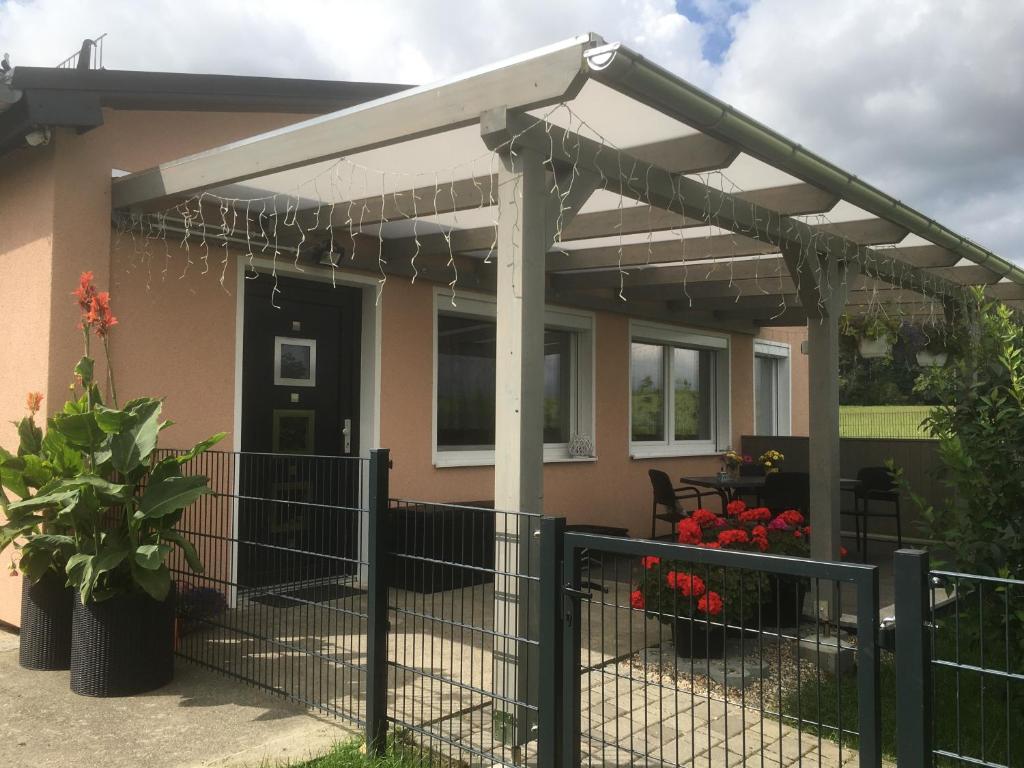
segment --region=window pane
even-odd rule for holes
[[[437,423],[437,440],[439,450],[464,449],[492,449],[494,445],[495,398],[495,358],[496,328],[494,320],[438,315]]]
[[[767,356],[757,355],[755,359],[755,395],[756,417],[756,435],[777,435],[778,411],[778,360]]]
[[[696,350],[680,348],[672,348],[672,364],[674,407],[674,439],[678,441],[711,439],[711,430],[710,426],[713,353],[706,350]]]
[[[632,440],[637,441],[665,440],[664,423],[665,419],[664,396],[663,347],[656,345],[637,343],[631,343],[631,356]]]
[[[571,381],[572,377],[571,354],[572,340],[570,331],[546,330],[545,335],[544,407],[544,443],[568,443],[570,439],[572,398],[571,393]]]

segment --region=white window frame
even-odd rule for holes
[[[776,436],[789,436],[792,431],[792,385],[791,346],[787,343],[763,339],[754,339],[752,365],[756,366],[756,357],[770,357],[777,360],[776,377],[777,399],[777,411],[774,417],[777,423]],[[752,378],[753,432],[757,434],[757,377],[755,368]]]
[[[596,462],[595,411],[594,385],[595,379],[595,318],[592,312],[545,306],[544,329],[572,331],[571,404],[570,435],[586,434],[594,441],[594,457],[570,457],[568,443],[544,443],[544,462]],[[437,439],[438,361],[438,316],[444,314],[467,317],[478,317],[496,320],[496,300],[491,296],[458,292],[453,303],[451,290],[436,288],[434,292],[433,321],[432,423],[432,462],[435,467],[493,466],[495,462],[494,449],[440,450]]]
[[[731,430],[731,340],[728,334],[699,330],[635,320],[631,320],[627,352],[629,372],[627,379],[629,453],[632,459],[689,456],[715,455],[726,449],[730,442]],[[634,342],[656,344],[661,346],[713,351],[714,355],[713,384],[710,419],[712,434],[710,439],[678,441],[674,439],[674,393],[671,381],[671,355],[663,355],[665,400],[665,439],[660,441],[633,441],[632,433],[632,346]]]

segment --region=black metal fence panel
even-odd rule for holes
[[[876,766],[880,764],[877,626],[878,608],[877,570],[872,567],[571,533],[565,535],[564,575],[572,605],[567,614],[564,648],[567,686],[562,727],[566,765],[757,765]],[[834,619],[817,620],[819,607]],[[839,628],[852,623],[854,631]]]
[[[1024,765],[1024,744],[1020,741],[1024,724],[1024,580],[983,576],[933,569],[930,573],[928,616],[928,655],[932,669],[932,689],[929,724],[936,765],[970,765],[991,768],[1017,768]]]
[[[387,716],[396,737],[431,760],[463,765],[521,765],[535,760],[537,704],[539,566],[538,557],[540,516],[499,511],[480,503],[456,504],[393,500],[387,515],[391,536],[388,654],[390,668]]]
[[[178,592],[176,649],[178,656],[359,725],[363,722],[366,693],[366,628],[365,555],[360,554],[367,510],[359,505],[368,461],[344,457],[264,454],[215,451],[196,457],[182,470],[207,476],[214,492],[184,511],[178,528],[193,543],[205,565],[204,573],[193,573],[179,555],[170,563]]]

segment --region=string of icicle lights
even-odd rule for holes
[[[545,130],[549,149],[544,164],[553,172],[550,193],[559,203],[552,250],[575,254],[572,211],[567,203],[579,183],[612,193],[612,230],[588,235],[616,252],[613,290],[622,302],[634,293],[631,278],[661,268],[676,270],[679,298],[692,308],[691,284],[712,281],[728,287],[721,299],[723,310],[751,295],[778,296],[779,304],[768,312],[774,321],[798,306],[790,297],[799,294],[805,268],[826,295],[834,289],[818,255],[845,261],[842,282],[859,273],[883,277],[864,281],[858,314],[900,318],[903,303],[889,303],[880,291],[919,294],[912,315],[919,324],[941,327],[947,299],[956,298],[946,283],[919,270],[916,275],[885,247],[851,250],[847,240],[836,253],[829,230],[836,225],[824,214],[786,218],[774,242],[762,225],[776,217],[770,210],[743,198],[744,191],[722,170],[688,175],[703,184],[703,199],[687,198],[680,189],[679,176],[631,157],[565,104],[556,105],[498,147],[463,162],[429,171],[407,171],[373,168],[346,156],[317,166],[286,191],[248,194],[227,189],[200,192],[160,211],[148,213],[117,212],[114,218],[118,240],[130,236],[133,246],[132,269],[144,265],[151,286],[156,265],[161,278],[215,273],[225,291],[232,254],[243,260],[248,280],[265,271],[274,279],[270,302],[277,308],[279,267],[287,261],[296,272],[327,267],[334,285],[340,269],[376,270],[378,303],[390,274],[407,273],[413,282],[423,274],[420,262],[441,263],[454,305],[460,284],[460,266],[510,261],[515,255],[496,253],[500,218],[497,182],[502,153],[518,154],[526,132]],[[798,270],[792,276],[781,258],[779,239],[799,242]],[[584,141],[598,147],[589,164],[582,163]],[[652,186],[672,189],[671,199],[654,199]],[[518,207],[522,190],[514,189],[512,197]],[[663,223],[665,210],[678,216]],[[433,266],[429,278],[441,283]],[[311,263],[302,259],[311,253],[317,258]]]

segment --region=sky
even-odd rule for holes
[[[12,64],[51,66],[75,52],[83,39],[106,32],[105,67],[109,68],[425,83],[584,32],[595,31],[609,41],[620,41],[805,146],[1009,260],[1024,264],[1024,0],[500,0],[216,0],[0,0],[0,52],[10,52]]]

